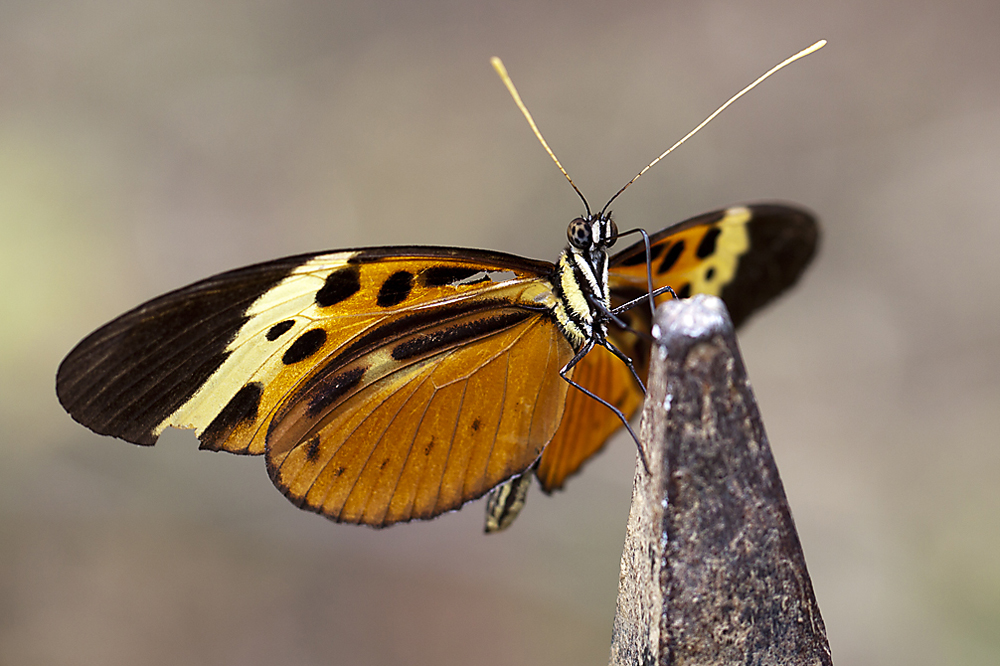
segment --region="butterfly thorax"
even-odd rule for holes
[[[608,283],[608,269],[609,259],[607,250],[617,240],[618,232],[616,225],[609,215],[602,214],[576,218],[568,225],[567,234],[569,243],[559,256],[553,278],[553,287],[558,300],[554,312],[560,329],[576,350],[580,349],[589,339],[605,337],[607,331],[607,318],[604,313],[610,308],[610,295]]]

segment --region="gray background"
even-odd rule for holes
[[[0,664],[606,664],[634,461],[633,444],[621,438],[555,498],[535,494],[509,534],[482,536],[482,503],[432,522],[378,531],[334,524],[294,509],[269,485],[262,460],[199,452],[190,433],[171,433],[149,450],[93,435],[63,414],[52,390],[57,362],[84,334],[142,300],[224,269],[293,253],[363,245],[422,243],[485,247],[552,260],[580,203],[537,144],[487,62],[501,55],[552,146],[591,201],[601,203],[654,156],[769,66],[822,37],[831,45],[764,84],[637,183],[614,207],[619,224],[653,229],[730,203],[775,198],[800,202],[819,212],[825,233],[821,256],[798,289],[746,327],[740,339],[799,529],[837,664],[988,664],[1000,662],[1000,377],[997,189],[1000,170],[1000,5],[994,2],[423,2],[6,2],[0,5],[0,570]]]

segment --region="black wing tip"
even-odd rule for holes
[[[88,355],[89,346],[88,342],[95,334],[100,333],[100,328],[76,345],[60,363],[57,369],[55,387],[57,400],[74,421],[99,435],[116,437],[137,445],[148,446],[155,445],[157,438],[150,432],[130,432],[114,426],[109,420],[102,418],[99,410],[92,409],[89,398],[93,396],[93,385],[87,381],[87,372],[83,367]]]
[[[752,213],[751,229],[756,226],[765,228],[769,226],[780,227],[788,236],[795,235],[803,252],[808,254],[808,259],[812,258],[817,250],[820,237],[819,222],[817,214],[805,207],[798,204],[783,202],[762,202],[750,204],[746,206]]]
[[[817,216],[806,208],[793,204],[767,202],[747,205],[752,215],[748,228],[750,251],[741,258],[735,279],[724,288],[721,295],[730,312],[734,325],[739,326],[754,312],[797,283],[818,252],[820,236]]]
[[[93,331],[74,347],[60,364],[56,374],[56,394],[61,405],[75,420],[96,433],[116,437],[138,445],[151,446],[157,441],[157,426],[191,397],[226,359],[228,344],[246,321],[246,309],[262,294],[277,284],[312,255],[282,259],[228,271],[167,293],[139,305]]]

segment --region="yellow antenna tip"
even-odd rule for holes
[[[673,145],[648,164],[610,199],[602,211],[607,209],[612,202],[647,171],[699,131],[738,99],[747,93],[773,74],[788,65],[818,50],[827,44],[826,40],[820,40],[809,47],[784,60],[770,69],[723,104],[692,130]]]

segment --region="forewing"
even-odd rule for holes
[[[681,298],[704,292],[722,297],[735,324],[739,325],[753,312],[793,285],[814,256],[819,236],[815,218],[805,210],[783,205],[764,204],[732,207],[693,218],[651,235],[652,275],[654,289],[671,285]],[[578,391],[569,391],[563,423],[543,455],[536,475],[547,493],[558,488],[606,443],[607,439],[623,425],[614,413]],[[617,406],[629,418],[641,407],[642,395],[626,366],[604,350],[596,347],[577,367],[574,380]],[[609,276],[613,306],[643,295],[647,292],[645,245],[640,241],[614,256],[610,261]],[[626,331],[611,329],[607,338],[631,358],[644,382],[648,368],[649,342]],[[644,302],[623,315],[632,327],[648,334],[651,330],[648,306]],[[658,304],[671,297],[666,294],[657,299]]]
[[[263,453],[267,421],[278,404],[324,359],[331,358],[336,350],[371,349],[374,331],[389,340],[405,335],[408,329],[431,323],[434,310],[443,305],[484,309],[519,298],[530,290],[526,307],[539,309],[551,295],[543,286],[552,265],[500,253],[450,248],[400,247],[351,250],[286,258],[224,273],[154,299],[116,319],[84,339],[61,364],[56,378],[60,402],[75,419],[96,432],[151,446],[166,427],[194,428],[204,448],[254,454]]]
[[[814,256],[818,241],[818,228],[814,217],[804,210],[784,205],[759,204],[733,207],[699,216],[668,228],[651,236],[652,274],[654,289],[670,285],[681,298],[698,293],[720,296],[725,302],[735,325],[740,325],[748,316],[794,284]],[[609,269],[609,283],[613,296],[620,300],[641,296],[647,289],[645,246],[640,241],[612,257]],[[671,298],[665,294],[658,302]]]

